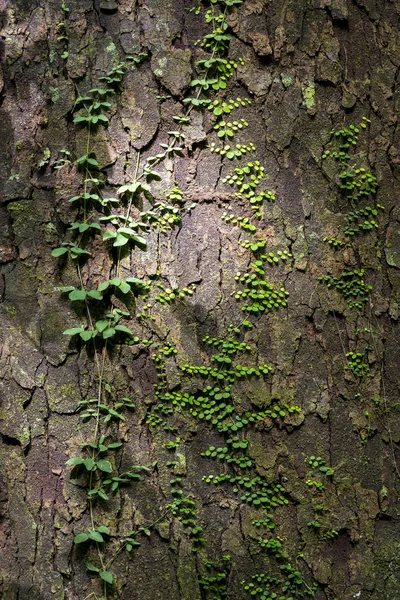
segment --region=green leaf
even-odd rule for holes
[[[97,462],[97,468],[104,472],[109,473],[113,472],[112,471],[112,467],[110,462],[106,460],[101,460]]]
[[[117,277],[116,277],[112,279],[107,282],[111,285],[116,286],[118,287],[121,283],[121,279]]]
[[[117,237],[117,232],[108,230],[104,232],[103,237],[103,241],[105,241],[109,239],[113,239]]]
[[[88,296],[91,298],[98,300],[102,300],[103,298],[102,294],[97,290],[92,290],[88,292],[87,295]]]
[[[98,542],[104,542],[104,539],[100,533],[96,531],[89,529],[89,532],[88,537],[92,540]]]
[[[69,298],[72,301],[81,301],[85,300],[87,294],[85,290],[75,290],[71,292],[70,291]]]
[[[71,466],[76,466],[84,463],[85,462],[83,458],[79,457],[75,457],[70,459],[64,464]]]
[[[114,247],[120,247],[126,245],[129,240],[130,239],[121,234],[117,234],[115,241],[113,244]]]
[[[91,254],[87,251],[78,247],[75,246],[70,249],[71,255],[71,256],[73,259],[77,258],[82,255],[89,255]]]
[[[88,535],[84,533],[79,533],[81,534],[77,534],[74,538],[74,542],[75,544],[79,544],[85,542],[89,539],[89,537]]]
[[[131,192],[129,193],[133,194],[141,189],[142,185],[140,182],[136,182],[132,184],[127,184],[122,186],[117,190],[117,194],[121,195],[126,193],[127,192]]]
[[[68,329],[63,332],[64,335],[69,335],[73,336],[74,335],[80,334],[85,331],[84,330],[83,328],[70,328],[72,329]]]
[[[141,543],[134,539],[133,538],[129,538],[129,542],[131,546],[140,547]]]
[[[101,571],[100,573],[100,577],[105,581],[110,584],[114,583],[113,582],[113,575],[111,572],[107,571]]]
[[[107,281],[102,283],[98,286],[98,291],[102,292],[106,290],[109,286],[109,282]]]
[[[128,227],[119,227],[118,229],[118,233],[120,233],[128,235],[128,236],[135,235],[135,232],[132,228]]]
[[[133,277],[129,277],[131,278],[127,278],[126,281],[127,283],[135,285],[144,285],[144,284],[143,280]]]
[[[80,96],[76,99],[75,103],[75,107],[76,106],[80,104],[84,104],[92,101],[92,98],[88,96],[84,97]]]
[[[83,223],[75,222],[74,223],[73,222],[69,228],[71,230],[79,229],[82,224]]]
[[[88,471],[91,471],[95,469],[95,462],[90,458],[83,460],[83,463],[85,467]]]
[[[95,337],[96,332],[92,330],[86,330],[88,331],[83,331],[80,333],[80,337],[85,341],[87,341],[89,340],[93,337]]]
[[[121,282],[120,286],[119,287],[120,291],[124,294],[128,293],[130,290],[131,289],[129,284],[125,282]]]
[[[73,119],[74,124],[75,123],[81,123],[85,122],[85,124],[88,120],[88,118],[83,116],[78,116]]]
[[[68,252],[68,248],[64,247],[58,247],[51,252],[51,256],[56,257],[58,257]]]
[[[111,449],[116,449],[120,448],[123,444],[120,442],[114,442],[110,444],[109,444],[108,448]]]
[[[105,534],[110,535],[110,529],[106,526],[102,525],[97,528],[97,532],[98,531]]]
[[[127,327],[123,325],[117,325],[113,328],[117,331],[125,333],[129,335],[133,335],[132,331]]]
[[[90,563],[86,563],[86,567],[88,571],[100,573],[100,569],[95,566],[94,565]]]
[[[107,339],[111,337],[115,334],[115,329],[113,328],[107,328],[107,329],[103,331],[103,339]]]
[[[96,328],[100,333],[104,331],[109,325],[109,322],[105,320],[101,320],[96,322]]]
[[[148,246],[147,245],[146,239],[141,236],[135,235],[132,239],[136,244],[140,246],[144,247]]]
[[[109,415],[110,415],[119,419],[123,421],[125,421],[126,420],[124,416],[120,413],[119,414],[116,410],[110,409],[109,410]]]

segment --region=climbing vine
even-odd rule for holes
[[[335,289],[346,302],[350,310],[356,310],[358,314],[351,348],[347,352],[341,340],[344,355],[345,371],[350,372],[354,378],[355,388],[354,399],[368,398],[368,404],[363,415],[363,424],[359,429],[360,442],[364,445],[375,433],[377,429],[372,427],[372,415],[379,419],[378,404],[386,407],[384,424],[389,440],[395,473],[400,476],[395,456],[394,447],[388,416],[388,410],[383,372],[383,357],[380,357],[377,342],[379,335],[373,316],[371,295],[374,287],[368,282],[368,265],[363,264],[361,248],[366,236],[379,230],[379,216],[386,208],[375,200],[379,186],[375,176],[368,168],[365,154],[357,149],[360,134],[367,131],[371,120],[364,115],[359,125],[352,124],[347,127],[331,132],[332,139],[322,155],[322,161],[333,161],[338,165],[336,180],[341,196],[346,202],[344,209],[346,223],[342,232],[342,239],[327,236],[323,239],[336,251],[352,250],[352,264],[339,275],[322,274],[319,279],[326,284],[328,289]],[[374,364],[381,376],[381,401],[369,392],[371,369]],[[368,309],[369,315],[366,322],[364,317]],[[372,271],[369,280],[373,280]]]

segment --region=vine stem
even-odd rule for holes
[[[104,378],[106,355],[107,351],[107,339],[105,342],[102,350],[101,359],[99,360],[95,339],[93,338],[94,354],[98,378],[97,406],[93,439],[95,444],[98,444],[100,425],[100,406],[102,402]],[[96,530],[96,526],[93,505],[93,498],[89,497],[89,504],[90,518],[92,530]],[[103,572],[108,568],[105,564],[102,549],[97,541],[96,546],[99,561]],[[93,329],[93,320],[88,302],[85,300],[88,322],[91,329]],[[89,492],[94,489],[94,472],[90,470],[89,483]],[[77,268],[78,276],[80,281],[81,289],[84,289],[82,274],[79,262]],[[91,133],[89,122],[86,154],[89,154]],[[137,180],[140,163],[140,151],[138,154],[135,173],[135,181]],[[118,277],[120,266],[121,248],[119,248],[116,271]],[[106,600],[108,595],[106,580],[103,583],[103,594],[104,600]],[[132,208],[133,196],[132,196],[128,206],[126,216],[128,217]],[[98,454],[96,450],[92,448],[92,461],[96,459]],[[86,199],[84,201],[84,221],[87,217]],[[119,551],[112,557],[110,565],[118,554],[125,546],[124,544]],[[87,178],[85,178],[84,188],[85,195],[87,191]],[[96,599],[97,595],[93,594]]]
[[[106,341],[102,351],[102,355],[101,362],[99,359],[96,344],[94,338],[93,339],[94,353],[99,382],[98,386],[97,403],[96,418],[94,436],[94,443],[97,444],[98,440],[99,427],[100,423],[100,406],[102,398],[106,351],[107,341]],[[93,500],[91,496],[89,499],[89,506],[91,526],[94,531],[96,528],[93,507]],[[99,560],[103,571],[105,570],[103,554],[98,542],[96,542],[96,547]],[[86,306],[89,324],[92,329],[93,327],[93,321],[88,303],[86,302]],[[93,479],[94,475],[93,471],[90,471],[89,482],[89,492],[94,489]],[[103,591],[105,600],[107,599],[107,590],[106,583],[104,580],[104,589]],[[92,457],[93,462],[97,457],[96,449],[92,449]],[[82,278],[80,268],[78,263],[79,278],[83,289]]]
[[[130,542],[124,542],[120,547],[115,553],[114,556],[110,558],[107,562],[105,566],[106,569],[108,569],[122,551],[129,543]],[[149,529],[153,527],[159,522],[163,519],[164,519],[168,511],[164,513],[156,520],[153,523],[146,527],[146,529]],[[145,528],[143,528],[136,533],[141,533],[139,532]]]
[[[165,153],[164,156],[159,158],[152,163],[151,168],[155,167],[163,161],[166,155]],[[190,105],[184,114],[185,117],[189,117],[194,107],[193,105]],[[215,13],[214,6],[212,6],[213,18],[212,23],[213,33],[215,30]],[[144,170],[140,175],[136,174],[135,181],[139,181],[146,175]],[[217,50],[217,42],[212,51],[211,56],[211,60],[215,57]],[[204,77],[207,78],[212,67],[208,67],[204,74]],[[202,88],[200,87],[195,97],[198,100],[202,92]],[[175,138],[170,146],[171,150],[174,148],[177,143],[177,139]],[[225,11],[221,12],[225,20],[227,13],[227,7],[226,5],[224,10]],[[179,130],[181,133],[182,129],[182,125],[180,125]]]
[[[97,403],[95,418],[95,425],[92,439],[97,448],[92,448],[90,454],[93,461],[98,458],[99,452],[101,405],[104,392],[104,379],[107,351],[107,339],[105,341],[100,355],[95,340],[93,337],[94,359],[98,376]],[[105,561],[101,545],[96,541],[96,547],[98,558],[102,571],[106,571],[128,544],[124,542],[109,560]],[[85,223],[88,218],[88,211],[86,195],[88,188],[88,180],[92,174],[86,163],[84,167],[84,189],[83,218]],[[96,521],[94,507],[94,495],[89,495],[89,507],[91,528],[96,531]],[[141,156],[140,150],[137,155],[134,182],[138,182],[147,175],[144,169],[139,175]],[[87,321],[91,330],[95,329],[89,303],[85,297]],[[90,492],[96,488],[95,471],[90,470],[88,487]],[[91,129],[91,123],[89,120],[86,145],[86,158],[89,154],[92,134]],[[76,267],[81,289],[85,290],[82,274],[82,270],[78,260]],[[135,194],[131,194],[127,208],[125,218],[129,218]],[[116,268],[117,278],[121,267],[121,247],[119,247]],[[101,600],[107,600],[108,593],[107,582],[103,579],[103,596]],[[152,165],[153,167],[164,159],[169,153],[165,152],[164,157],[156,160]],[[214,6],[212,7],[213,19],[213,31],[216,31]],[[178,145],[176,137],[169,146],[171,150]],[[166,516],[164,512],[150,527],[152,527]],[[93,592],[84,599],[94,598],[98,600],[97,594]],[[212,59],[217,54],[217,44],[216,43],[212,51]],[[186,112],[186,116],[190,115],[194,105],[190,105]],[[201,86],[197,93],[196,98],[198,99],[202,92]],[[205,73],[205,78],[210,73],[210,67]],[[224,18],[227,11],[227,6],[222,14]],[[84,107],[88,113],[88,108]],[[82,234],[79,239],[82,240]]]
[[[135,174],[132,183],[134,183],[138,182],[138,175],[140,163],[141,155],[140,151],[139,149],[137,156],[135,171]],[[119,272],[121,256],[122,249],[120,246],[118,250],[118,255],[116,269],[116,274],[117,278],[119,276]],[[134,194],[132,194],[130,199],[128,205],[126,213],[125,218],[128,218],[130,214],[132,206]]]

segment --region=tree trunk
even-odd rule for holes
[[[400,598],[399,493],[399,291],[400,287],[398,78],[400,0],[213,0],[214,17],[222,13],[232,39],[209,46],[194,43],[213,30],[205,18],[208,2],[199,10],[192,0],[0,0],[0,129],[0,262],[1,372],[0,443],[0,597],[5,600],[110,598],[183,600],[314,597],[318,600],[395,600]],[[198,83],[217,69],[197,62],[222,56],[228,88]],[[72,222],[88,224],[91,218],[111,234],[110,241],[69,230]],[[129,233],[100,218],[123,210],[141,225]],[[255,179],[265,195],[246,198]],[[214,100],[213,110],[183,100]],[[160,177],[141,177],[146,162]],[[84,178],[104,179],[104,186],[83,182]],[[86,295],[99,287],[103,302]],[[221,116],[217,107],[236,98]],[[108,117],[103,123],[89,120],[100,113]],[[90,255],[74,255],[74,247],[86,249]],[[105,205],[109,197],[118,197],[119,204]],[[242,143],[242,157],[232,155]],[[111,106],[93,107],[105,99]]]

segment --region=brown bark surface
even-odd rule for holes
[[[268,417],[245,430],[255,474],[285,487],[289,503],[274,510],[275,532],[308,585],[317,580],[316,600],[400,600],[399,473],[395,462],[400,440],[399,399],[400,208],[398,97],[400,0],[247,0],[228,16],[233,35],[228,54],[245,61],[229,84],[227,97],[251,97],[252,105],[237,112],[250,124],[240,135],[240,143],[253,142],[270,190],[274,191],[277,202],[266,204],[258,230],[271,252],[289,249],[293,258],[268,270],[268,281],[289,291],[288,307],[257,317],[255,327],[244,335],[252,350],[242,364],[270,364],[275,372],[264,378],[239,380],[232,393],[236,411],[260,411],[276,405],[299,406],[302,410],[275,421]],[[97,580],[86,573],[87,552],[72,539],[89,524],[85,486],[65,464],[91,430],[76,411],[78,401],[96,394],[94,354],[62,332],[80,324],[84,315],[54,288],[79,284],[73,266],[51,257],[50,252],[68,238],[67,228],[77,214],[67,200],[82,191],[82,176],[73,164],[54,170],[62,148],[70,150],[72,162],[86,152],[86,134],[72,123],[75,98],[98,85],[98,79],[129,54],[149,53],[140,67],[128,71],[113,101],[109,125],[93,135],[92,142],[111,195],[134,174],[138,150],[145,157],[158,153],[183,106],[201,49],[193,44],[207,31],[203,18],[189,11],[195,4],[188,0],[67,0],[67,19],[58,0],[0,0],[0,555],[0,597],[4,600],[82,600],[93,592],[102,596]],[[134,398],[136,408],[118,430],[125,449],[117,457],[122,469],[135,465],[158,465],[97,509],[115,536],[157,522],[130,557],[122,553],[112,566],[118,582],[109,597],[137,600],[203,600],[213,597],[198,582],[210,573],[204,564],[230,554],[226,593],[229,600],[250,598],[242,584],[256,573],[279,574],[279,563],[257,544],[264,533],[250,524],[262,516],[227,485],[212,486],[201,479],[209,474],[234,473],[236,469],[200,455],[211,445],[224,446],[224,435],[184,411],[174,413],[168,423],[178,429],[173,433],[146,423],[155,406],[154,386],[158,379],[150,349],[142,345],[118,345],[108,354],[105,375],[117,394]],[[136,250],[122,260],[124,275],[157,279],[167,288],[194,286],[195,293],[170,304],[153,304],[154,321],[127,323],[138,337],[171,344],[178,353],[166,359],[168,389],[193,392],[199,384],[182,373],[182,364],[209,365],[213,352],[202,337],[229,338],[228,326],[242,319],[241,305],[230,295],[239,288],[234,275],[247,270],[253,258],[237,239],[250,239],[237,227],[220,219],[224,211],[250,216],[249,210],[222,181],[233,164],[210,152],[206,143],[216,139],[209,112],[192,111],[183,154],[156,167],[163,179],[153,184],[154,198],[163,200],[176,181],[188,199],[181,225],[166,234],[150,232],[147,251]],[[359,138],[357,160],[379,180],[377,200],[383,207],[377,229],[358,238],[357,247],[335,251],[323,238],[340,237],[349,208],[338,187],[338,165],[334,160],[320,161],[334,129],[361,122],[363,115],[372,121]],[[363,311],[351,310],[341,295],[318,280],[319,276],[362,267],[372,289]],[[172,477],[181,477],[184,494],[195,501],[197,523],[202,526],[205,543],[195,552],[187,528],[164,507],[170,502]],[[98,239],[89,246],[94,257],[82,268],[85,285],[96,286],[113,275],[110,253]],[[306,483],[314,478],[307,459],[314,454],[336,471],[319,495]],[[367,375],[358,379],[346,366],[346,354],[370,345]],[[318,519],[339,534],[329,541],[307,524]],[[178,436],[184,439],[172,452],[164,446]],[[130,304],[132,314],[142,309],[142,299]],[[166,463],[177,461],[173,476]]]

